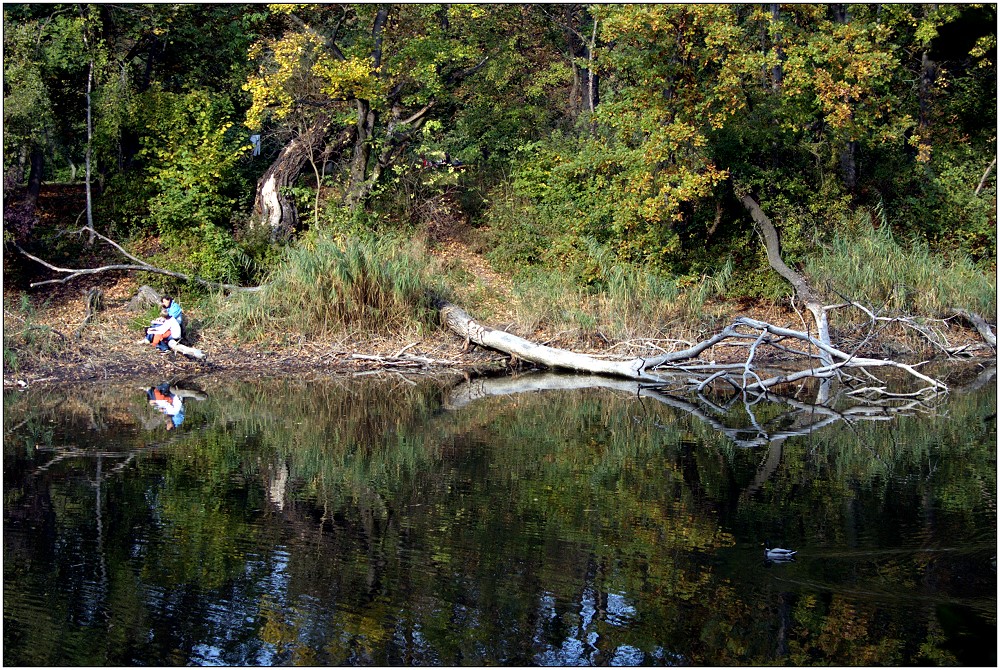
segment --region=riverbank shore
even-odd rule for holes
[[[385,338],[358,334],[348,337],[308,339],[280,333],[265,342],[240,342],[218,328],[198,325],[205,320],[194,310],[188,313],[195,327],[192,344],[206,352],[205,360],[193,360],[175,352],[161,353],[143,341],[136,321],[142,315],[126,307],[140,285],[138,280],[126,275],[114,279],[106,277],[94,285],[103,291],[103,308],[85,322],[87,285],[56,285],[31,292],[6,291],[4,297],[4,388],[103,380],[167,380],[193,376],[218,375],[234,377],[345,375],[372,374],[380,371],[405,373],[454,372],[468,376],[506,374],[519,364],[505,354],[477,347],[467,348],[463,340],[442,328],[420,337]],[[641,338],[631,341],[612,341],[592,333],[531,331],[517,323],[491,324],[536,342],[601,357],[626,358],[690,346],[692,340],[715,332],[711,324],[686,324],[674,340]],[[883,332],[879,339],[865,344],[869,353],[918,360],[947,360],[947,356],[905,330]],[[995,358],[995,354],[972,329],[956,321],[942,324],[949,344],[954,347],[968,347],[963,354],[978,359]],[[775,306],[755,307],[750,314],[783,326],[800,328],[799,315]],[[730,347],[706,352],[706,359],[736,361],[745,353]],[[728,305],[733,318],[747,314],[747,305]]]

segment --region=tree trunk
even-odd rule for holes
[[[857,163],[856,158],[858,143],[855,141],[847,141],[842,149],[840,163],[842,181],[846,189],[849,193],[854,194],[856,190],[857,180]]]
[[[92,170],[91,158],[92,154],[93,137],[92,114],[92,96],[94,63],[92,59],[89,64],[86,94],[86,110],[87,144],[85,159],[85,179],[87,228],[91,231],[88,243],[92,245],[94,241],[94,232],[92,202],[92,190],[91,186]]]
[[[304,135],[293,138],[283,149],[258,182],[254,208],[255,225],[270,231],[271,240],[283,239],[295,230],[298,222],[298,215],[294,204],[282,190],[292,185],[310,158],[310,151],[324,145],[329,124],[326,116],[319,116]]]
[[[376,120],[376,114],[367,100],[356,99],[357,118],[356,130],[346,203],[353,210],[364,201],[370,190],[367,175],[371,150],[371,139]]]
[[[44,155],[40,146],[34,145],[31,150],[30,157],[30,167],[25,202],[25,206],[32,216],[36,208],[42,181],[44,166]]]
[[[931,92],[937,73],[937,64],[929,58],[928,51],[923,51],[921,58],[921,70],[918,89],[919,110],[918,127],[923,140],[924,135],[924,131],[928,126],[930,122],[931,100]]]
[[[406,119],[399,118],[399,109],[394,106],[386,127],[384,140],[377,156],[373,157],[370,139],[374,133],[374,128],[379,119],[376,113],[370,109],[368,102],[358,100],[359,120],[364,112],[365,123],[358,123],[350,180],[346,202],[352,209],[362,205],[380,179],[382,174],[398,160],[408,146],[410,139],[423,127],[435,105],[434,101],[429,102]],[[361,141],[362,136],[368,140]]]
[[[599,77],[593,67],[593,55],[596,48],[596,42],[598,23],[594,18],[591,40],[587,48],[588,68],[588,102],[590,114],[593,114],[599,104]]]
[[[783,81],[783,67],[782,63],[784,59],[784,52],[779,44],[775,44],[775,51],[778,61],[772,68],[772,89],[776,91],[780,89]],[[780,7],[778,3],[771,3],[770,8],[772,22],[777,23],[780,19]]]
[[[463,337],[469,342],[504,352],[517,359],[554,368],[609,375],[640,380],[663,381],[658,378],[643,371],[645,360],[615,361],[597,359],[587,355],[537,344],[503,331],[494,330],[476,323],[465,311],[453,304],[444,304],[440,309],[441,319],[450,330]]]
[[[585,112],[593,113],[599,104],[599,77],[593,67],[594,51],[597,46],[597,21],[591,17],[585,5],[567,4],[564,9],[562,28],[565,36],[573,78],[568,103],[568,110],[571,116],[576,117]],[[588,19],[592,21],[591,33],[588,37],[579,31],[585,30],[583,25]],[[586,58],[587,66],[581,66],[578,61]]]
[[[753,198],[745,194],[740,200],[750,212],[753,219],[758,225],[764,242],[769,265],[779,274],[791,283],[796,295],[813,315],[817,328],[818,338],[823,344],[831,345],[827,312],[812,290],[803,276],[785,264],[781,257],[778,233],[769,219]],[[821,349],[819,356],[824,365],[832,364],[831,355]]]

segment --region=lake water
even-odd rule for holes
[[[580,377],[535,376],[468,383],[387,375],[347,379],[226,381],[187,379],[171,395],[140,384],[100,384],[4,392],[3,660],[5,665],[787,665],[996,665],[997,444],[995,378],[967,375],[945,399],[892,412],[838,403],[838,414],[799,403],[671,396],[638,391],[634,385],[602,381],[588,389]],[[765,561],[764,542],[798,550],[794,562]]]

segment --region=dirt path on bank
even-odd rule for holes
[[[463,341],[443,331],[419,340],[359,339],[348,342],[337,339],[298,341],[282,345],[275,343],[240,343],[217,329],[199,328],[191,343],[205,352],[205,360],[194,360],[173,352],[161,353],[142,339],[142,329],[138,322],[141,314],[128,310],[127,305],[142,283],[137,278],[126,276],[111,278],[105,276],[41,291],[4,291],[4,331],[20,332],[29,327],[33,334],[30,349],[14,350],[17,366],[9,366],[5,350],[4,387],[37,383],[136,378],[169,379],[193,375],[247,375],[251,376],[348,374],[377,371],[421,372],[431,370],[500,370],[506,364],[507,356],[481,350],[462,352]],[[94,286],[104,293],[104,307],[77,335],[86,314],[85,293]],[[199,317],[196,309],[187,313],[196,323]]]

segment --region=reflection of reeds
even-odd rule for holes
[[[351,380],[342,378],[321,381],[279,380],[256,380],[221,386],[210,392],[212,406],[206,428],[207,432],[230,432],[250,436],[249,442],[266,463],[279,459],[288,463],[290,480],[300,487],[303,494],[335,506],[375,491],[384,492],[402,477],[411,476],[435,457],[434,442],[425,440],[420,426],[427,424],[439,404],[440,382],[430,381],[416,385],[376,379]]]
[[[419,479],[432,487],[442,461],[489,464],[489,478],[504,482],[514,496],[551,497],[567,487],[618,487],[626,479],[642,489],[650,484],[635,471],[653,465],[671,476],[655,485],[677,487],[672,495],[686,496],[683,473],[687,459],[720,458],[721,472],[702,471],[701,477],[728,479],[724,472],[756,467],[763,448],[739,449],[728,434],[686,410],[629,393],[590,389],[567,392],[542,392],[478,399],[456,411],[442,410],[449,381],[430,379],[415,384],[375,377],[369,379],[205,381],[207,399],[187,402],[185,430],[172,437],[169,459],[183,459],[203,477],[258,479],[262,463],[287,462],[290,484],[299,494],[336,507],[359,497],[378,501]],[[982,490],[995,490],[995,394],[954,392],[939,413],[894,417],[891,423],[851,419],[824,424],[816,434],[796,435],[808,407],[760,401],[749,411],[741,401],[718,410],[703,405],[729,433],[756,426],[785,436],[782,487],[802,480],[826,480],[873,491],[884,490],[890,478],[909,473],[923,480],[928,493],[946,506],[969,510],[982,502]],[[5,444],[59,446],[58,435],[76,434],[78,448],[130,451],[149,443],[150,433],[136,429],[148,406],[141,390],[114,385],[92,385],[71,389],[30,389],[5,401]],[[977,473],[971,479],[962,467]]]

